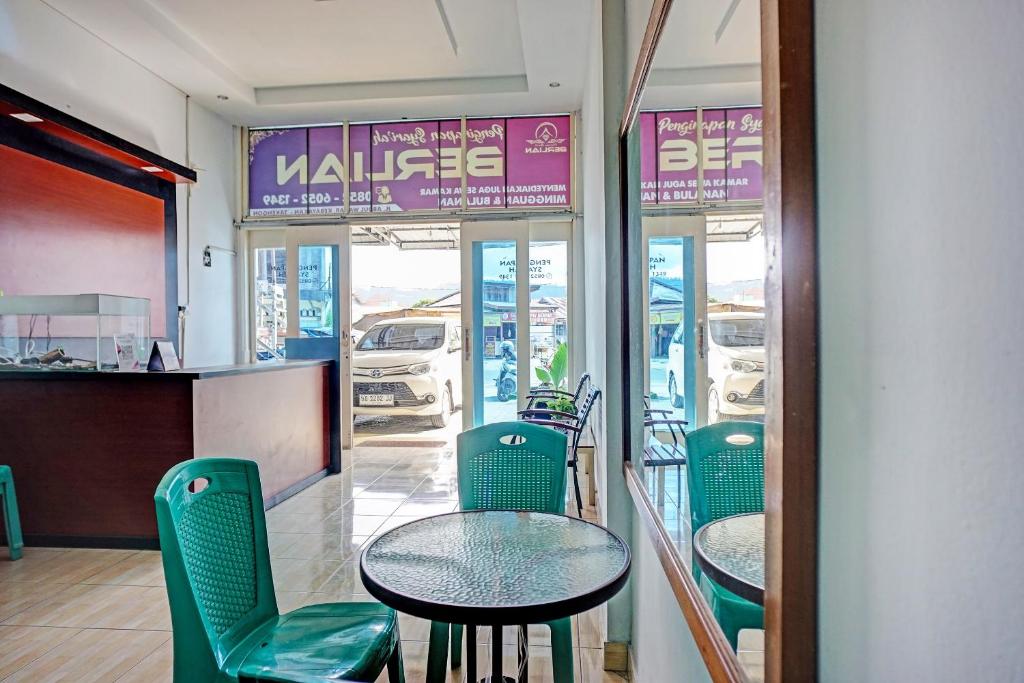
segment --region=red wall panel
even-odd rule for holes
[[[151,302],[151,332],[154,337],[167,337],[166,320],[164,201],[157,198],[0,144],[0,288],[6,295],[100,293],[149,298]]]

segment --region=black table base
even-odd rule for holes
[[[477,659],[476,626],[466,625],[467,655],[466,663],[467,669],[466,680],[482,683],[526,683],[528,679],[528,641],[526,625],[519,627],[518,646],[518,679],[503,675],[502,669],[503,659],[503,625],[491,625],[491,674],[477,680]]]

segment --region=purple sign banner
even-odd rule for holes
[[[377,212],[412,211],[436,211],[439,207],[439,121],[375,124],[371,126],[371,167],[372,211]]]
[[[662,112],[641,112],[640,117],[641,159],[641,191],[643,204],[688,204],[698,202],[698,158],[703,166],[704,202],[757,201],[763,199],[763,158],[762,147],[763,121],[760,107],[747,108],[707,109],[702,110],[703,128],[703,150],[698,154],[697,110]]]
[[[568,208],[571,204],[571,120],[568,115],[513,118],[466,119],[464,155],[462,119],[349,125],[348,166],[344,162],[344,127],[334,126],[250,131],[249,174],[249,214],[255,216],[297,215],[311,213],[343,213],[344,177],[349,174],[349,213],[450,211],[463,208],[463,174],[466,179],[466,205],[468,209],[521,208]]]
[[[569,116],[507,119],[506,182],[507,208],[555,207],[569,206],[571,202],[571,136]]]
[[[256,216],[281,216],[307,214],[308,167],[306,154],[308,146],[307,129],[303,128],[258,130],[250,132],[249,159],[249,214]]]
[[[462,120],[441,121],[441,208],[450,210],[461,208],[463,166],[467,175],[467,209],[505,208],[505,159],[506,119],[468,119],[466,123],[466,160],[462,160]]]

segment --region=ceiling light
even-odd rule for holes
[[[11,116],[24,122],[33,123],[38,123],[43,121],[43,119],[28,113],[12,113]]]
[[[553,81],[549,83],[549,87],[552,88],[556,88],[560,87],[560,83],[561,82]]]
[[[150,173],[158,173],[163,171],[163,169],[159,167],[153,166],[145,166],[140,169]]]
[[[219,94],[216,96],[218,100],[225,101],[226,101],[230,98],[226,95],[223,94]]]

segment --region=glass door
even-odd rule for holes
[[[496,422],[516,420],[518,409],[524,406],[530,389],[543,383],[572,388],[575,384],[569,355],[571,259],[570,239],[571,223],[508,221],[466,225],[461,227],[463,348],[463,420],[465,428]]]
[[[340,410],[339,423],[342,448],[350,448],[352,427],[351,356],[350,330],[351,320],[350,232],[347,226],[290,228],[286,230],[286,318],[285,357],[289,359],[335,359],[338,372],[336,379]]]
[[[704,216],[674,216],[670,217],[644,217],[643,222],[643,260],[648,266],[644,272],[644,310],[646,314],[644,339],[645,377],[645,396],[650,408],[669,412],[655,416],[683,419],[689,423],[688,430],[707,424],[707,340],[706,229]]]
[[[284,230],[262,230],[248,232],[248,252],[249,275],[248,281],[249,307],[249,333],[248,354],[250,362],[263,362],[281,360],[285,358],[285,340],[287,336],[287,295],[286,240]]]

